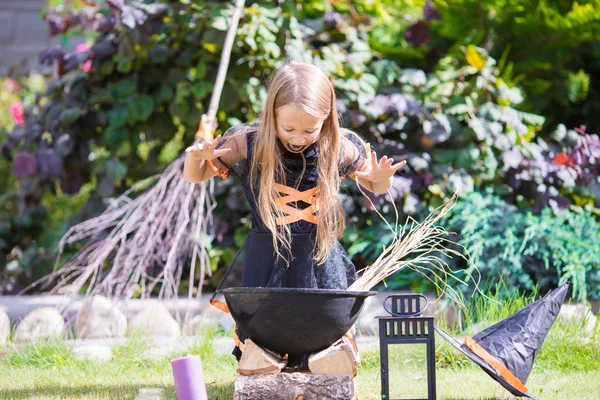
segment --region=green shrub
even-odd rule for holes
[[[600,299],[600,263],[597,256],[600,252],[600,224],[590,212],[566,210],[555,216],[548,207],[538,216],[527,210],[521,210],[490,193],[480,193],[474,192],[458,202],[444,223],[447,230],[458,234],[458,242],[463,246],[470,257],[466,265],[461,266],[476,277],[481,273],[481,281],[483,285],[501,281],[506,282],[506,291],[523,291],[532,292],[537,286],[542,291],[546,291],[568,280],[572,282],[573,297],[584,301],[590,298]]]

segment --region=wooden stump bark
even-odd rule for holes
[[[241,375],[236,379],[234,386],[234,400],[320,400],[324,399],[333,400],[357,400],[357,394],[354,379],[350,376],[333,376],[298,373],[280,373],[278,374],[245,376]]]

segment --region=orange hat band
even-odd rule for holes
[[[522,382],[496,358],[482,347],[474,340],[470,337],[465,337],[464,343],[471,351],[484,360],[503,378],[509,383],[522,392],[527,394],[528,390]]]

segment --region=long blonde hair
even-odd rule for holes
[[[284,105],[293,104],[319,119],[325,119],[317,141],[319,149],[317,162],[318,176],[318,216],[319,220],[316,231],[316,246],[314,260],[319,264],[326,260],[337,240],[342,235],[345,225],[345,213],[338,195],[340,180],[338,169],[338,157],[340,149],[340,135],[334,87],[323,71],[310,64],[291,62],[278,69],[269,85],[268,94],[253,147],[252,163],[250,167],[250,186],[257,200],[258,210],[263,222],[273,235],[273,244],[277,255],[288,260],[282,253],[280,246],[291,256],[291,234],[289,225],[276,225],[276,217],[283,215],[276,207],[275,199],[280,196],[275,187],[275,177],[281,177],[285,185],[285,174],[281,152],[276,142],[277,138],[276,111]],[[254,186],[259,179],[259,189],[257,195]]]

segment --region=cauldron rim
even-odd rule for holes
[[[218,288],[217,293],[222,294],[254,293],[277,293],[300,294],[307,294],[328,295],[332,296],[365,297],[376,295],[377,291],[352,291],[341,289],[330,289],[308,288],[296,288],[274,287],[229,287],[231,288],[219,289]]]

